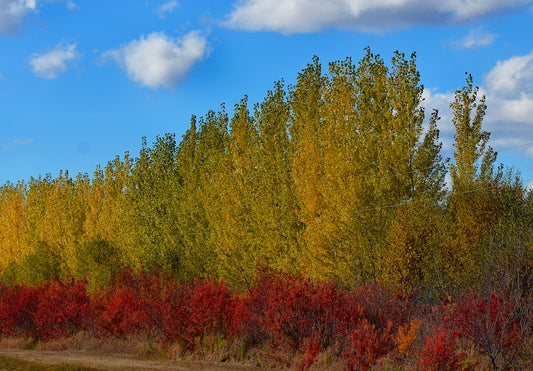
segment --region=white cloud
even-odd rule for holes
[[[160,18],[165,18],[166,14],[171,12],[177,8],[179,7],[179,3],[177,1],[173,0],[174,1],[169,1],[157,7],[156,11],[157,13]]]
[[[533,0],[509,0],[505,1],[497,0],[389,0],[239,0],[224,22],[227,27],[252,31],[273,31],[285,34],[315,32],[330,28],[349,29],[368,32],[380,32],[409,26],[417,24],[458,24],[478,19],[490,14],[515,8],[533,2]]]
[[[2,148],[7,150],[8,149],[13,149],[17,147],[26,146],[30,145],[34,143],[34,139],[15,139],[10,142],[2,144]]]
[[[36,5],[36,0],[0,0],[0,34],[12,34],[18,32],[23,26],[23,20],[25,16],[32,12],[36,11],[37,3]]]
[[[486,75],[484,80],[488,90],[498,96],[517,99],[525,94],[529,96],[533,96],[533,49],[529,54],[522,56],[515,56],[509,59],[502,61],[498,61],[495,67]]]
[[[143,36],[138,40],[131,41],[117,49],[108,51],[101,56],[105,58],[111,58],[125,70],[131,80],[153,89],[160,87],[172,88],[182,81],[193,65],[207,55],[209,51],[207,40],[198,31],[187,33],[182,39],[175,39],[167,36],[163,33],[152,33],[147,36]]]
[[[490,33],[481,28],[471,29],[468,34],[464,37],[460,39],[451,43],[456,47],[462,49],[478,48],[483,47],[491,46],[498,35]]]
[[[493,138],[497,138],[501,143],[501,147],[511,147],[533,141],[533,49],[529,54],[521,56],[515,56],[503,61],[498,61],[494,67],[484,76],[484,84],[488,107],[486,121],[488,130],[493,133]],[[525,154],[533,158],[533,151],[529,148],[523,148]]]
[[[39,77],[49,79],[55,79],[59,73],[64,73],[67,69],[66,62],[74,59],[79,55],[76,51],[76,44],[74,43],[66,46],[59,44],[51,51],[45,54],[34,54],[30,59],[30,63],[32,67],[34,74]]]
[[[76,3],[72,0],[0,0],[0,34],[13,34],[18,32],[23,29],[24,22],[24,18],[31,13],[37,13],[39,6],[43,3],[48,3],[63,2],[68,9],[72,10],[78,7]]]

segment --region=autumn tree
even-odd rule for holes
[[[146,139],[143,139],[142,147],[133,167],[126,191],[126,198],[130,213],[128,229],[132,251],[139,264],[148,269],[154,267],[177,271],[180,263],[180,248],[176,220],[176,203],[179,193],[179,176],[176,161],[177,145],[174,135],[168,134],[157,138],[152,145],[148,146]]]
[[[314,278],[332,278],[334,274],[335,263],[331,251],[332,240],[336,234],[336,224],[328,219],[327,201],[324,196],[323,184],[324,180],[324,163],[322,143],[323,107],[323,96],[326,82],[326,78],[322,75],[322,68],[317,57],[314,57],[313,62],[298,74],[296,85],[290,90],[290,101],[292,112],[290,131],[293,143],[292,166],[296,199],[298,203],[298,216],[303,225],[303,229],[299,235],[299,243],[306,250],[301,259],[301,268],[310,276]]]
[[[26,186],[22,181],[15,184],[8,183],[0,188],[0,273],[11,264],[19,263],[21,255],[25,252],[26,247],[24,222],[25,214],[25,196]]]
[[[253,282],[260,259],[261,249],[260,236],[257,232],[257,226],[263,222],[263,216],[259,214],[254,206],[259,202],[262,196],[259,192],[258,163],[260,137],[256,124],[249,110],[247,96],[234,106],[234,114],[230,122],[229,142],[224,163],[224,188],[221,192],[219,201],[221,209],[224,210],[224,216],[219,225],[223,231],[218,252],[219,270],[219,277],[230,281],[239,286],[249,287]]]
[[[451,253],[449,262],[450,270],[451,284],[457,287],[471,284],[472,275],[478,267],[479,257],[479,246],[484,234],[492,229],[496,217],[495,200],[498,196],[497,191],[502,176],[501,169],[494,169],[496,154],[488,144],[490,133],[482,129],[482,123],[487,109],[484,96],[478,97],[479,88],[474,86],[472,77],[468,75],[466,79],[466,85],[455,92],[454,99],[450,106],[453,114],[452,122],[455,128],[454,161],[450,166],[450,174],[452,182],[452,192],[449,198],[449,211],[453,226],[453,231],[448,248]]]
[[[290,120],[290,107],[284,87],[283,81],[278,81],[260,104],[255,107],[255,118],[260,135],[257,162],[257,179],[258,191],[261,197],[253,206],[255,215],[262,215],[262,222],[256,224],[261,254],[261,258],[267,266],[275,270],[287,272],[294,272],[297,268],[297,260],[300,255],[297,238],[300,226],[297,216],[297,204],[295,198],[291,162],[292,151],[288,127]]]

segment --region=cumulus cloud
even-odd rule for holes
[[[492,45],[497,36],[498,35],[485,31],[482,27],[470,30],[468,34],[462,38],[451,43],[456,47],[462,49],[466,49],[486,47]]]
[[[127,74],[130,79],[153,90],[160,87],[172,88],[182,81],[193,65],[208,54],[209,48],[206,38],[196,31],[187,34],[181,39],[170,38],[163,33],[152,33],[147,36],[141,36],[139,40],[132,41],[116,49],[105,52],[102,56],[114,60]]]
[[[34,74],[39,77],[47,79],[54,79],[59,74],[67,71],[67,62],[72,60],[78,57],[78,53],[76,51],[76,44],[74,43],[69,45],[64,46],[61,44],[56,45],[54,49],[47,53],[43,54],[35,54],[30,58],[30,62]]]
[[[522,56],[515,56],[509,59],[502,61],[498,61],[495,67],[486,75],[484,80],[488,90],[499,96],[507,98],[518,98],[524,95],[533,96],[533,50],[529,54]]]
[[[519,145],[526,142],[533,142],[533,51],[525,55],[512,57],[506,60],[498,61],[494,67],[484,76],[484,87],[486,91],[488,110],[486,121],[489,129],[503,146],[507,147]],[[529,157],[533,157],[533,149],[524,151]]]
[[[381,32],[417,24],[459,24],[478,19],[493,13],[510,10],[532,2],[533,0],[471,0],[467,1],[459,0],[450,0],[446,1],[438,0],[239,0],[223,22],[227,27],[252,31],[273,31],[285,34],[315,32],[330,28],[349,29],[368,32]]]
[[[36,0],[0,0],[0,34],[12,34],[21,30],[23,26],[23,20],[25,16],[32,12],[36,11],[37,3],[36,5]]]
[[[157,7],[156,12],[160,18],[165,18],[166,14],[171,12],[177,8],[179,7],[179,3],[176,1],[168,1]]]

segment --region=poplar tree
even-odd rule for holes
[[[181,247],[183,252],[182,261],[179,277],[188,280],[192,280],[196,277],[204,277],[209,269],[208,265],[214,262],[214,254],[204,245],[205,241],[204,236],[207,223],[205,212],[200,201],[200,179],[198,143],[197,120],[194,115],[190,121],[190,127],[183,136],[178,148],[176,161],[179,174],[181,194],[178,200],[177,217],[176,223],[181,243]]]
[[[178,271],[180,263],[180,250],[178,232],[175,224],[176,216],[176,206],[174,201],[179,197],[178,173],[176,163],[177,145],[173,133],[157,138],[151,147],[143,138],[142,148],[133,168],[128,191],[128,198],[132,213],[130,234],[134,237],[131,245],[137,250],[135,254],[141,265],[148,269],[155,267],[161,269]]]
[[[496,203],[498,185],[502,177],[501,168],[494,170],[497,153],[488,144],[490,133],[482,129],[482,123],[487,109],[484,96],[478,97],[479,88],[474,86],[472,76],[468,75],[466,79],[466,85],[455,92],[454,101],[450,104],[453,114],[452,122],[456,130],[454,146],[454,155],[455,163],[450,165],[450,174],[452,182],[452,193],[449,200],[449,210],[453,223],[453,232],[449,248],[453,252],[450,257],[450,284],[455,287],[468,286],[471,282],[472,276],[478,268],[480,249],[480,244],[484,235],[492,229],[497,217],[498,210],[494,208]]]
[[[301,268],[310,276],[316,279],[321,278],[331,277],[333,265],[331,250],[331,240],[334,236],[333,225],[327,218],[327,205],[324,195],[323,183],[324,169],[323,149],[321,144],[322,136],[321,132],[323,103],[322,93],[325,87],[325,78],[322,74],[322,69],[318,57],[314,57],[313,62],[298,74],[296,86],[290,91],[290,102],[292,110],[292,117],[290,131],[293,143],[292,166],[296,199],[298,203],[298,216],[303,228],[299,236],[299,244],[306,249],[301,259]]]
[[[290,108],[282,80],[274,84],[273,90],[269,91],[263,102],[255,107],[255,118],[260,135],[257,167],[258,177],[258,192],[262,195],[260,200],[254,206],[256,215],[263,215],[262,222],[257,224],[261,258],[266,266],[277,271],[292,272],[297,270],[299,251],[297,238],[300,226],[297,216],[297,206],[294,194],[294,187],[291,164],[291,143],[288,130],[290,119]]]
[[[220,272],[220,262],[216,257],[221,255],[227,248],[230,232],[226,230],[224,222],[227,218],[228,210],[222,208],[221,200],[225,198],[230,179],[228,150],[229,150],[228,116],[223,105],[219,112],[210,111],[207,115],[200,120],[200,130],[198,136],[198,156],[197,170],[199,175],[198,200],[205,219],[202,222],[202,229],[198,230],[201,238],[199,248],[206,250],[202,252],[207,258],[205,267],[207,276],[218,276]]]
[[[26,209],[24,222],[26,248],[21,258],[20,264],[17,268],[17,277],[20,281],[31,284],[37,284],[51,279],[56,276],[61,277],[61,251],[54,241],[58,238],[56,229],[57,229],[59,221],[54,222],[49,218],[55,213],[49,206],[53,196],[55,179],[54,181],[49,173],[46,177],[30,178],[27,188],[26,197]]]
[[[0,272],[4,271],[10,264],[13,265],[18,263],[22,254],[24,253],[26,247],[25,242],[24,224],[25,212],[25,190],[26,186],[22,181],[16,184],[8,183],[0,187]]]
[[[259,184],[258,174],[259,136],[257,128],[248,108],[248,100],[246,96],[234,108],[234,114],[230,122],[229,144],[225,166],[225,186],[220,198],[220,206],[224,212],[224,217],[220,226],[225,232],[218,252],[219,272],[220,277],[242,287],[250,286],[255,276],[261,250],[260,239],[257,232],[257,226],[263,222],[263,218],[253,206],[259,202],[262,195],[258,192]]]
[[[454,100],[450,105],[453,115],[452,122],[455,128],[454,143],[454,155],[455,163],[450,165],[450,174],[452,181],[454,193],[469,191],[477,183],[490,181],[494,172],[493,166],[497,155],[495,152],[488,144],[490,137],[490,133],[486,131],[482,130],[482,124],[487,108],[485,101],[485,95],[478,98],[479,88],[474,86],[472,76],[468,75],[466,79],[466,84],[462,89],[455,91]]]
[[[139,266],[138,260],[134,256],[132,241],[132,236],[128,227],[132,222],[133,215],[127,197],[129,189],[133,161],[127,151],[122,157],[117,156],[112,160],[108,162],[104,170],[103,200],[101,212],[98,212],[97,223],[97,232],[98,240],[105,241],[106,245],[111,246],[119,251],[120,259],[124,265],[135,267]]]

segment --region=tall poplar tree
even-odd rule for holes
[[[324,198],[323,181],[324,166],[323,151],[321,144],[322,107],[323,101],[322,97],[325,81],[318,57],[314,57],[313,62],[298,74],[296,86],[290,91],[290,102],[292,110],[292,119],[290,130],[293,143],[292,168],[295,187],[295,194],[298,204],[298,216],[303,225],[299,238],[300,245],[306,247],[301,264],[303,270],[313,278],[324,278],[331,273],[332,263],[330,255],[331,239],[334,235],[330,229],[333,224],[327,222],[326,202]]]
[[[8,183],[0,187],[0,273],[9,265],[18,263],[22,254],[24,253],[26,246],[24,226],[25,210],[25,192],[26,186],[22,181],[15,184]]]
[[[134,253],[144,267],[150,269],[154,267],[161,269],[178,271],[181,255],[177,228],[175,224],[176,214],[176,205],[174,201],[179,197],[179,176],[176,164],[177,143],[173,134],[168,134],[157,138],[150,147],[144,138],[140,154],[133,167],[127,194],[132,213],[130,233],[134,238],[132,247],[138,250]]]
[[[478,267],[481,240],[494,226],[498,211],[495,207],[496,203],[494,199],[498,195],[494,192],[498,187],[502,176],[501,169],[493,169],[497,154],[488,144],[490,133],[482,129],[482,124],[487,108],[484,96],[478,97],[479,88],[473,85],[473,78],[469,74],[466,79],[466,85],[455,92],[454,101],[450,104],[453,114],[452,122],[456,130],[454,148],[454,155],[455,163],[450,164],[450,174],[452,181],[452,193],[449,200],[449,208],[450,216],[453,222],[453,232],[449,248],[453,252],[450,264],[450,284],[456,287],[466,286],[472,283],[471,279]]]
[[[176,161],[179,175],[181,193],[178,199],[177,220],[175,221],[181,241],[182,255],[182,260],[179,277],[186,280],[192,280],[196,277],[204,277],[208,270],[208,266],[213,260],[213,255],[203,243],[204,241],[203,236],[207,224],[205,213],[199,200],[200,195],[199,190],[200,175],[198,167],[199,158],[198,151],[198,143],[197,120],[194,115],[191,119],[189,128],[183,136],[178,148]]]
[[[258,173],[259,135],[256,125],[249,111],[247,96],[234,106],[234,114],[230,122],[230,132],[228,152],[226,154],[224,182],[225,186],[220,195],[220,206],[224,212],[220,227],[225,231],[218,251],[219,271],[219,276],[240,286],[247,286],[251,285],[255,276],[261,250],[260,239],[257,232],[257,226],[263,222],[263,215],[258,214],[253,205],[258,204],[262,195],[258,192],[259,184]]]
[[[291,143],[288,131],[288,127],[290,120],[290,108],[284,88],[283,81],[278,81],[275,85],[273,90],[268,92],[266,98],[255,109],[255,118],[260,135],[257,167],[258,177],[258,192],[262,195],[260,200],[255,204],[255,214],[263,215],[262,223],[257,225],[261,257],[266,265],[273,269],[283,271],[293,271],[297,270],[298,244],[297,238],[300,226],[297,216],[297,206],[294,194],[294,187],[291,164]]]

